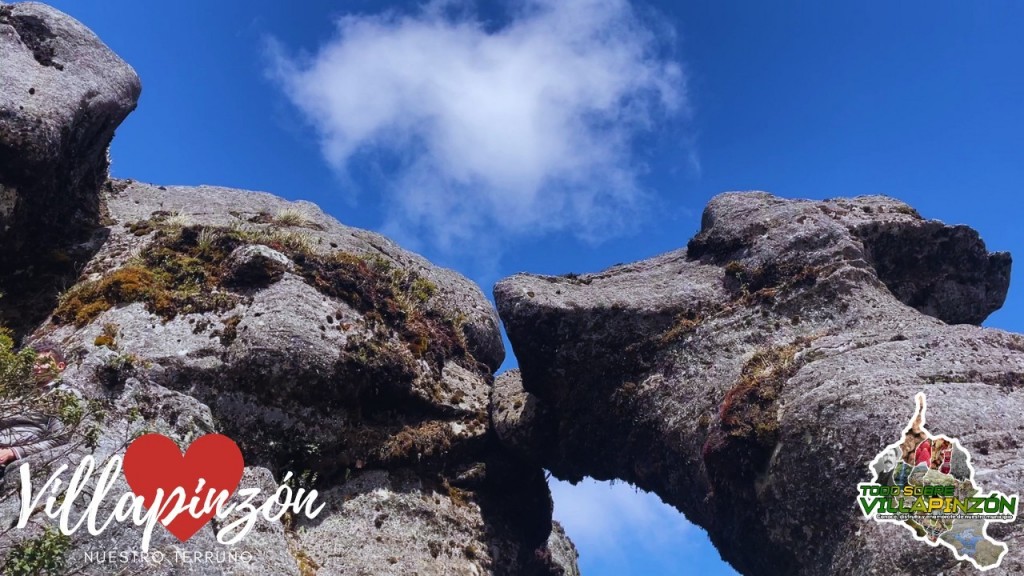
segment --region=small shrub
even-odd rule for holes
[[[561,277],[575,285],[590,285],[592,282],[592,278],[582,278],[579,274],[575,273],[567,273]],[[618,266],[619,264],[615,265]]]
[[[277,212],[272,221],[275,224],[280,226],[301,227],[309,224],[309,217],[300,210],[292,208],[286,208]]]
[[[56,409],[55,411],[65,426],[74,427],[78,426],[82,421],[85,415],[85,408],[78,396],[68,391],[60,390],[53,393],[53,400]]]
[[[63,574],[66,567],[66,553],[71,549],[71,538],[55,529],[47,527],[41,536],[21,542],[13,547],[4,566],[4,575],[9,576],[34,576]]]
[[[700,311],[694,310],[688,310],[679,314],[672,326],[660,338],[660,345],[667,345],[677,341],[689,334],[693,333],[703,322],[704,318]]]
[[[33,368],[36,356],[35,352],[27,347],[19,351],[15,351],[14,344],[9,332],[0,326],[0,399],[7,400],[15,399],[30,393],[34,390]]]
[[[79,327],[86,325],[102,313],[116,306],[138,302],[144,303],[150,312],[167,319],[173,318],[180,313],[189,313],[228,310],[237,303],[237,297],[217,291],[220,262],[242,241],[221,230],[211,232],[204,228],[185,228],[175,232],[161,231],[158,240],[143,250],[133,262],[97,280],[80,283],[61,297],[53,316],[56,323],[71,323]],[[98,339],[97,345],[108,343],[108,338]]]
[[[738,279],[742,278],[745,274],[745,269],[743,265],[738,261],[733,260],[726,265],[724,269],[726,275]]]
[[[432,297],[437,291],[437,286],[431,281],[421,277],[416,277],[412,282],[410,288],[410,293],[417,303],[424,303]]]
[[[104,364],[96,368],[96,376],[99,381],[110,388],[117,388],[124,385],[130,377],[134,376],[138,367],[139,361],[138,357],[132,354],[120,354],[108,359]]]
[[[191,216],[186,214],[176,213],[164,217],[160,220],[156,220],[156,217],[152,218],[168,227],[173,228],[186,228],[194,225],[195,223]]]
[[[215,248],[215,244],[220,237],[222,233],[216,229],[212,228],[203,228],[196,237],[196,248],[199,253],[202,254],[208,253]]]
[[[224,324],[224,328],[214,333],[219,336],[219,338],[222,345],[226,347],[229,346],[234,342],[238,335],[238,327],[241,322],[242,317],[238,315],[233,315],[223,321]]]
[[[920,213],[915,209],[907,205],[899,205],[894,208],[894,211],[898,213],[910,215],[915,217],[918,219],[922,219]]]
[[[117,349],[116,339],[118,334],[118,326],[112,323],[108,323],[103,326],[101,334],[94,340],[94,345],[98,347],[102,346],[113,350]]]
[[[723,427],[733,436],[752,436],[764,441],[774,443],[769,437],[778,426],[775,409],[779,394],[786,381],[794,375],[799,368],[794,356],[803,346],[791,345],[769,347],[757,351],[743,367],[739,380],[727,393],[721,406],[720,413]]]

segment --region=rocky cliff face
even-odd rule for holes
[[[456,273],[435,266],[376,234],[343,226],[309,203],[291,203],[266,194],[216,188],[167,187],[107,179],[106,149],[116,126],[134,108],[140,89],[135,73],[80,24],[45,5],[0,5],[0,288],[0,320],[30,344],[56,346],[69,360],[58,389],[73,394],[80,422],[64,452],[30,457],[40,484],[48,462],[73,464],[87,453],[101,459],[123,452],[132,439],[145,432],[160,432],[184,446],[207,432],[225,433],[241,446],[247,465],[243,483],[271,494],[289,471],[296,486],[319,489],[327,508],[314,520],[291,518],[262,525],[233,550],[251,552],[249,560],[225,565],[199,563],[119,566],[148,573],[331,574],[576,574],[574,547],[551,521],[551,500],[541,469],[524,462],[495,441],[488,410],[493,374],[504,358],[496,313],[478,287]],[[79,531],[67,545],[68,570],[101,574],[113,567],[85,560],[85,551],[138,551],[142,530],[126,524],[108,530],[101,540]],[[0,557],[42,534],[47,521],[12,531],[20,505],[18,475],[10,472],[2,479]],[[211,524],[184,543],[158,528],[151,551],[196,553],[220,550]],[[122,480],[111,492],[118,495],[128,489]]]
[[[765,193],[729,193],[715,198],[705,210],[701,232],[682,250],[589,275],[554,277],[521,274],[501,281],[494,293],[522,372],[498,378],[492,408],[499,437],[516,453],[568,480],[621,478],[659,495],[707,530],[723,557],[744,574],[904,574],[973,572],[949,553],[929,553],[904,530],[863,520],[855,502],[857,482],[871,481],[867,464],[898,436],[920,390],[929,395],[929,428],[973,445],[978,482],[988,489],[1018,494],[1024,482],[1024,448],[1017,438],[1024,427],[1024,337],[974,326],[1003,303],[1008,285],[1010,257],[988,253],[975,231],[923,219],[907,205],[881,196],[821,202],[784,200]],[[994,524],[988,532],[1011,547],[997,573],[1016,574],[1024,571],[1024,531],[1019,524]]]

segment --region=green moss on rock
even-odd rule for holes
[[[144,303],[150,312],[169,320],[180,314],[228,310],[238,302],[238,297],[219,290],[219,264],[241,241],[226,234],[215,234],[207,241],[202,241],[206,228],[191,227],[173,231],[161,230],[156,241],[145,249],[132,263],[111,272],[99,279],[80,283],[61,297],[53,316],[55,322],[85,326],[103,312],[116,306],[139,302]]]

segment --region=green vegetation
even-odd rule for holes
[[[303,549],[296,544],[289,547],[295,561],[301,576],[316,576],[320,567]]]
[[[680,312],[671,326],[653,342],[654,349],[659,349],[678,341],[693,333],[707,320],[732,309],[737,305],[742,306],[771,305],[780,294],[803,287],[814,286],[822,272],[819,267],[772,263],[759,267],[748,267],[736,260],[727,263],[724,267],[727,289],[731,291],[732,303],[703,305]],[[792,324],[799,324],[800,319],[795,316],[790,319]]]
[[[757,267],[748,267],[737,261],[729,261],[724,268],[727,285],[736,301],[742,305],[771,304],[779,293],[802,287],[813,286],[822,274],[822,270],[815,266],[773,262]]]
[[[299,264],[301,275],[322,293],[342,300],[364,315],[371,327],[389,327],[395,329],[401,339],[416,358],[432,359],[439,363],[448,358],[464,356],[467,352],[462,330],[462,319],[443,316],[436,311],[423,306],[437,291],[436,285],[414,272],[395,267],[388,261],[379,257],[362,257],[346,252],[336,252],[330,255],[303,258]]]
[[[66,553],[71,549],[71,538],[58,531],[48,526],[39,537],[21,542],[13,547],[4,565],[4,576],[35,576],[63,574],[66,567]]]
[[[231,345],[234,342],[238,335],[238,325],[241,323],[242,317],[236,314],[229,317],[223,321],[225,327],[214,333],[219,336],[221,344],[226,347]]]
[[[919,219],[923,219],[920,214],[917,210],[907,205],[901,205],[894,208],[894,211],[898,213],[910,215],[915,217]]]
[[[136,236],[144,236],[149,234],[155,230],[154,223],[150,220],[144,220],[128,224],[126,225],[130,233]]]
[[[232,227],[173,226],[170,213],[158,213],[137,228],[155,230],[155,239],[126,265],[96,280],[80,283],[62,296],[53,317],[55,322],[84,326],[112,307],[142,302],[148,311],[168,320],[180,314],[228,311],[240,301],[242,297],[222,288],[223,263],[231,252],[242,245],[261,244],[283,253],[295,263],[297,273],[320,292],[345,302],[364,315],[370,328],[382,334],[393,329],[415,358],[431,360],[440,365],[446,358],[466,357],[467,349],[462,330],[463,318],[441,314],[425,305],[438,293],[437,285],[419,273],[401,268],[379,255],[360,255],[342,251],[324,253],[316,249],[318,243],[310,233],[282,230],[273,226],[278,223],[296,224],[301,213],[285,210],[269,220],[273,225],[259,227],[240,225]],[[237,320],[228,319],[221,334],[223,344],[229,345],[237,335]],[[106,330],[95,341],[95,345],[116,348],[116,330]]]
[[[309,222],[308,216],[300,210],[292,208],[286,208],[277,212],[272,221],[275,225],[298,227],[306,226]]]
[[[104,411],[94,401],[84,401],[72,391],[57,389],[45,390],[39,384],[59,377],[60,372],[53,364],[54,360],[37,355],[30,346],[15,351],[14,343],[6,329],[0,327],[0,417],[12,410],[19,412],[32,411],[56,416],[62,423],[67,434],[80,430],[86,446],[94,448],[99,437]],[[34,368],[37,364],[50,366],[40,374],[35,373]]]
[[[33,410],[59,415],[66,426],[73,427],[78,425],[83,419],[85,411],[78,397],[67,391],[57,390],[44,394],[39,385],[41,380],[47,380],[59,375],[59,371],[53,366],[52,360],[39,358],[35,351],[28,346],[16,351],[14,343],[6,329],[0,327],[0,415],[11,406],[15,406],[18,411]],[[33,372],[37,362],[41,365],[51,364],[40,376]]]
[[[409,464],[418,462],[422,459],[435,457],[446,452],[451,448],[454,435],[448,422],[443,420],[431,420],[412,426],[405,426],[398,433],[394,434],[382,444],[377,455],[380,462],[386,465]]]
[[[778,424],[777,403],[785,383],[796,374],[802,364],[796,359],[797,353],[807,347],[809,339],[801,338],[789,344],[765,347],[755,352],[742,368],[739,379],[726,394],[720,407],[720,418],[722,430],[731,438],[747,440],[754,446],[766,451],[771,449],[778,440]]]
[[[109,388],[116,388],[125,384],[127,379],[135,375],[140,363],[139,358],[133,354],[128,354],[122,353],[107,359],[101,366],[97,367],[95,373],[97,380]]]
[[[137,302],[144,303],[149,311],[168,320],[180,313],[189,313],[228,310],[237,303],[238,298],[225,292],[216,291],[220,270],[220,264],[241,241],[229,234],[211,235],[198,226],[176,230],[160,230],[157,240],[143,251],[137,259],[97,280],[80,283],[62,296],[54,313],[54,320],[59,323],[71,323],[80,327],[86,325],[103,312],[116,306]]]
[[[567,273],[560,277],[566,280],[570,283],[576,285],[588,285],[592,283],[593,279],[588,277],[586,278],[581,277],[578,273]]]
[[[117,348],[116,339],[118,335],[118,327],[116,324],[108,323],[103,326],[101,334],[94,339],[94,345],[98,347],[106,347],[112,350],[116,350]]]
[[[709,427],[711,420],[710,415],[703,413],[699,416],[697,424],[699,429],[705,430]]]
[[[7,329],[0,327],[0,400],[4,401],[17,399],[35,393],[33,371],[36,355],[32,349],[26,348],[16,352],[14,343],[10,333]]]
[[[692,333],[701,325],[704,320],[704,315],[701,311],[691,309],[678,314],[672,326],[664,333],[660,337],[660,345],[663,346],[673,343]]]

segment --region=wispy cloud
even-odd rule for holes
[[[632,151],[635,138],[687,110],[682,68],[664,53],[672,31],[645,24],[628,0],[518,0],[511,3],[506,23],[492,27],[473,14],[470,3],[434,0],[412,14],[349,15],[337,21],[337,34],[309,58],[294,57],[275,49],[275,75],[288,96],[318,130],[325,159],[344,172],[363,162],[386,161],[387,184],[382,192],[389,219],[384,228],[405,238],[418,238],[445,250],[488,239],[567,231],[595,241],[622,231],[646,206],[645,194],[637,179],[643,170]]]

